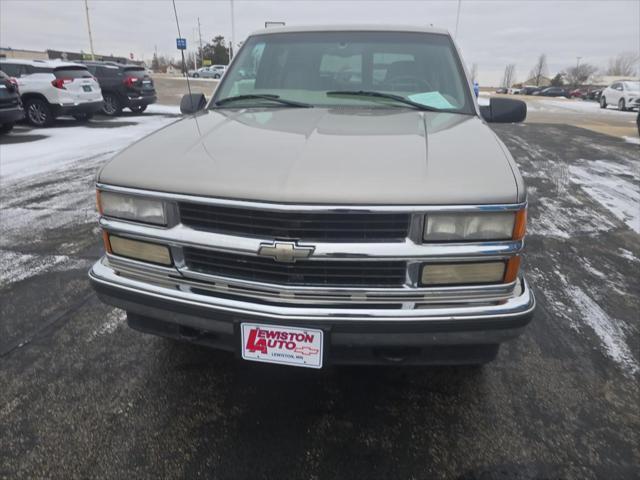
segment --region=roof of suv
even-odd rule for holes
[[[429,26],[386,25],[364,25],[329,25],[307,26],[296,26],[272,27],[252,32],[251,35],[260,35],[282,33],[322,32],[351,31],[384,32],[430,33],[449,35],[448,30]]]
[[[86,65],[97,66],[102,66],[122,68],[131,68],[144,69],[144,67],[139,65],[133,64],[124,64],[116,62],[108,61],[82,61],[82,64]]]
[[[29,60],[17,59],[1,58],[0,62],[5,63],[36,66],[45,67],[55,68],[64,67],[86,67],[85,65],[78,63],[69,62],[65,62],[60,60]]]

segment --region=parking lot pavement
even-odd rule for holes
[[[525,268],[539,301],[538,314],[522,338],[503,346],[497,360],[484,368],[336,368],[318,371],[244,363],[226,354],[137,333],[126,327],[124,313],[99,303],[85,278],[88,267],[100,254],[92,182],[95,171],[113,151],[174,119],[161,114],[104,121],[102,125],[78,128],[72,140],[64,127],[37,131],[19,130],[16,138],[0,146],[2,249],[0,348],[0,478],[366,478],[555,479],[636,478],[640,465],[639,340],[640,243],[638,147],[622,140],[575,127],[535,123],[494,127],[523,170],[529,189],[530,227]],[[49,154],[54,159],[50,164],[40,161]]]

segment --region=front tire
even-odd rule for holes
[[[199,74],[198,73],[194,73],[193,76],[193,78],[199,78]]]
[[[102,111],[105,115],[110,116],[116,116],[121,113],[123,108],[120,101],[116,95],[111,93],[108,93],[103,95],[104,104],[103,105]]]
[[[627,110],[624,98],[621,98],[618,103],[618,109],[621,111],[627,111]]]
[[[134,113],[139,114],[140,114],[144,112],[147,108],[147,105],[143,105],[141,106],[132,106],[128,108]]]
[[[29,124],[35,127],[41,128],[50,126],[54,120],[54,116],[49,104],[45,101],[38,98],[33,98],[25,100],[24,107],[26,115],[26,119]]]
[[[6,123],[0,125],[0,134],[4,134],[9,132],[13,129],[14,125],[14,123]]]
[[[607,108],[606,98],[603,96],[601,96],[600,99],[600,108],[604,109]]]

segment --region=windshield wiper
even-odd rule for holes
[[[336,95],[343,95],[374,97],[388,99],[396,101],[423,111],[440,111],[438,109],[421,104],[410,100],[402,96],[393,94],[374,91],[356,90],[358,91],[329,91],[325,94],[329,96]]]
[[[240,95],[228,97],[218,100],[213,105],[220,106],[230,102],[237,101],[255,99],[268,100],[272,101],[288,106],[302,108],[312,108],[313,105],[306,103],[299,102],[291,100],[282,99],[278,95],[272,94],[248,94],[244,95]]]

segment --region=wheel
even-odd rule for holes
[[[129,109],[134,113],[142,113],[147,109],[147,105],[143,105],[141,106],[130,106]]]
[[[215,79],[220,79],[221,75],[220,77],[220,74],[216,74],[212,77]]]
[[[51,125],[54,119],[54,116],[49,105],[46,101],[36,98],[29,98],[24,103],[24,110],[25,108],[27,122],[33,126],[38,127],[46,127]]]
[[[14,125],[14,123],[6,123],[0,125],[0,134],[8,133],[9,132],[13,129]]]
[[[603,109],[607,107],[606,98],[603,96],[601,96],[600,99],[600,107],[603,108]]]
[[[621,98],[618,103],[618,109],[621,111],[625,111],[627,110],[624,98]]]
[[[199,74],[198,73],[194,73],[193,76],[193,78],[198,78],[199,76]]]
[[[123,108],[118,98],[115,94],[107,93],[103,95],[104,102],[103,106],[102,111],[105,115],[110,116],[115,116],[121,113]]]
[[[86,113],[84,114],[77,114],[72,116],[78,121],[81,122],[86,122],[93,118],[94,113]]]

